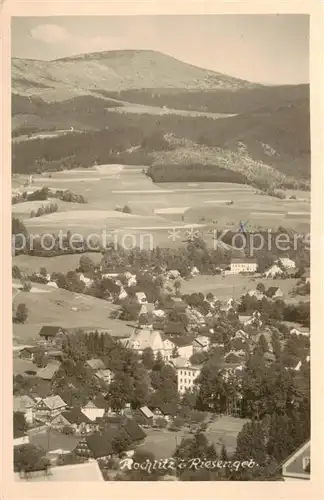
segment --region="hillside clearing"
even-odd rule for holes
[[[56,325],[66,328],[80,328],[84,327],[99,328],[110,331],[112,336],[129,336],[133,330],[125,323],[118,320],[113,320],[109,318],[110,313],[117,307],[106,301],[86,295],[78,294],[62,289],[51,289],[45,285],[36,285],[40,289],[51,290],[47,293],[39,293],[21,292],[18,296],[13,299],[13,305],[16,307],[18,303],[25,303],[29,311],[27,322],[23,325],[19,324],[13,324],[13,333],[15,341],[32,342],[36,340],[39,331],[43,325]]]

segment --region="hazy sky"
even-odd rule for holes
[[[30,17],[12,18],[12,56],[16,57],[48,60],[86,52],[122,49],[148,49],[157,50],[173,56],[185,62],[255,82],[274,84],[289,84],[309,82],[309,17],[305,15],[230,15],[188,16],[129,16],[71,17],[67,16],[55,17]]]

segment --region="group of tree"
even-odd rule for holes
[[[246,294],[241,299],[239,310],[240,313],[250,314],[256,311],[260,311],[262,321],[268,324],[272,320],[283,321],[287,321],[301,324],[302,325],[308,327],[310,326],[310,301],[302,301],[298,303],[288,304],[283,299],[270,300],[265,295],[260,301],[255,297]]]
[[[16,323],[23,324],[27,321],[28,315],[28,309],[25,303],[19,303],[15,311],[13,309],[13,314],[12,319],[13,323]]]
[[[33,210],[30,213],[30,218],[39,217],[48,214],[54,213],[58,211],[58,205],[53,203],[51,203],[47,205],[43,205],[36,210],[37,211]]]

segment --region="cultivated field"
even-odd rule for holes
[[[103,229],[107,234],[107,241],[121,244],[128,248],[134,245],[147,249],[158,246],[165,247],[182,247],[186,240],[186,228],[197,225],[200,233],[210,248],[214,245],[213,230],[227,228],[237,231],[241,220],[245,223],[247,230],[257,230],[263,228],[276,228],[281,225],[302,232],[309,232],[309,215],[310,207],[309,192],[295,192],[296,200],[283,200],[256,193],[255,189],[247,185],[224,183],[167,183],[155,184],[144,174],[145,166],[126,166],[118,165],[102,165],[74,170],[54,172],[51,177],[40,175],[33,176],[33,184],[27,189],[38,189],[44,186],[59,189],[68,189],[85,197],[88,204],[67,203],[56,200],[51,200],[59,206],[59,212],[29,219],[30,210],[38,207],[39,202],[30,202],[13,205],[14,214],[22,218],[29,231],[34,234],[42,234],[68,230],[86,236],[95,232],[101,236]],[[67,271],[75,268],[75,259],[79,261],[79,256],[64,256],[45,260],[42,264],[50,271]],[[13,179],[13,188],[19,188],[28,177],[15,175]],[[36,257],[22,257],[22,266],[40,267],[34,264]],[[127,204],[133,213],[127,214],[116,211],[116,207],[122,207]],[[173,239],[170,230],[175,227],[181,230]],[[207,288],[213,289],[214,284],[206,283]],[[294,192],[290,190],[287,195],[292,196]],[[233,286],[226,285],[227,290]],[[234,204],[228,205],[229,200]]]
[[[96,263],[101,263],[102,255],[98,252],[89,252],[89,253],[65,255],[54,257],[31,257],[27,255],[22,255],[14,256],[11,263],[18,266],[21,271],[28,273],[39,272],[41,267],[45,267],[48,273],[57,272],[67,273],[69,271],[74,270],[79,266],[79,262],[82,255],[88,256]]]
[[[250,290],[255,289],[258,283],[262,282],[266,288],[273,286],[279,286],[283,293],[283,299],[286,300],[290,291],[292,291],[298,280],[296,279],[275,280],[258,277],[253,278],[241,275],[228,275],[224,278],[219,275],[212,276],[200,275],[194,277],[188,281],[182,281],[181,294],[191,294],[196,292],[200,292],[205,294],[209,292],[213,293],[219,300],[227,300],[232,297],[238,299]]]
[[[163,226],[163,219],[170,225],[174,222],[180,225],[193,223],[214,224],[218,228],[229,228],[238,227],[240,220],[247,222],[247,228],[251,230],[262,228],[275,228],[281,225],[301,231],[309,231],[310,209],[309,193],[295,192],[296,199],[288,199],[282,200],[257,193],[254,188],[245,185],[226,183],[170,183],[154,184],[143,172],[144,168],[118,165],[102,165],[91,168],[53,173],[51,178],[43,176],[34,176],[33,188],[45,186],[60,189],[68,189],[85,197],[89,203],[85,206],[81,204],[59,204],[59,212],[65,212],[63,218],[57,213],[43,216],[37,220],[27,221],[30,231],[41,228],[45,231],[56,230],[59,224],[70,230],[93,228],[105,227],[105,218],[108,228],[123,229],[127,227],[150,227]],[[124,224],[127,217],[115,212],[116,206],[128,205],[132,211],[131,223]],[[19,177],[15,176],[15,187],[19,186]],[[15,213],[21,213],[18,204],[14,209]],[[134,224],[135,216],[144,216]],[[29,210],[29,206],[21,207],[22,212]],[[293,190],[286,194],[292,196]],[[84,210],[89,212],[85,217]],[[234,203],[228,205],[229,200]]]
[[[14,343],[25,343],[37,341],[39,331],[43,325],[54,325],[69,328],[98,328],[110,331],[112,336],[129,336],[133,330],[126,323],[118,320],[113,320],[109,318],[111,311],[116,310],[115,306],[106,301],[86,295],[73,293],[62,289],[53,289],[46,285],[34,285],[35,292],[21,292],[13,298],[13,304],[15,308],[20,303],[25,303],[29,311],[28,318],[25,324],[13,324],[13,329]],[[39,288],[39,293],[35,290]]]

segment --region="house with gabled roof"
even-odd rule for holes
[[[176,402],[175,404],[170,403],[166,404],[167,403],[162,403],[159,405],[157,405],[151,408],[154,413],[155,417],[163,417],[168,421],[169,421],[176,415],[178,410]]]
[[[62,327],[58,326],[48,325],[44,325],[39,332],[39,335],[42,341],[46,343],[53,344],[61,341],[63,339],[61,338],[65,336],[65,333]]]
[[[34,410],[35,419],[42,421],[47,421],[52,419],[61,413],[66,409],[67,405],[62,399],[59,395],[52,395],[54,396],[49,396],[45,398],[38,401],[34,407],[33,412]]]
[[[116,430],[110,430],[103,433],[96,432],[89,436],[85,436],[80,440],[75,449],[74,452],[77,456],[87,459],[91,458],[98,459],[109,459],[112,455],[113,451],[112,444],[113,440],[116,435]]]
[[[59,361],[52,360],[45,366],[47,367],[39,368],[37,371],[36,376],[44,380],[51,381],[54,377],[60,368],[61,364]]]
[[[99,418],[102,418],[109,409],[109,404],[107,400],[102,396],[98,395],[93,399],[88,401],[81,409],[81,411],[89,420],[94,421]]]
[[[75,434],[89,433],[93,429],[93,423],[87,417],[79,408],[73,408],[63,412],[55,417],[51,422],[51,427],[59,429],[63,429],[65,427],[69,427],[74,430]]]
[[[114,378],[114,374],[111,370],[107,369],[100,369],[95,372],[95,376],[100,380],[102,380],[105,384],[110,385]]]
[[[97,358],[93,358],[86,361],[86,365],[92,369],[94,371],[101,370],[105,370],[105,368],[106,368],[104,363],[101,359]]]
[[[284,461],[282,465],[282,476],[285,481],[310,480],[311,468],[311,447],[310,440],[309,440],[303,444]]]
[[[136,328],[132,334],[125,342],[125,347],[132,349],[141,355],[146,348],[152,348],[155,357],[159,351],[163,355],[163,342],[162,337],[159,331],[154,330],[150,327],[143,328]]]

